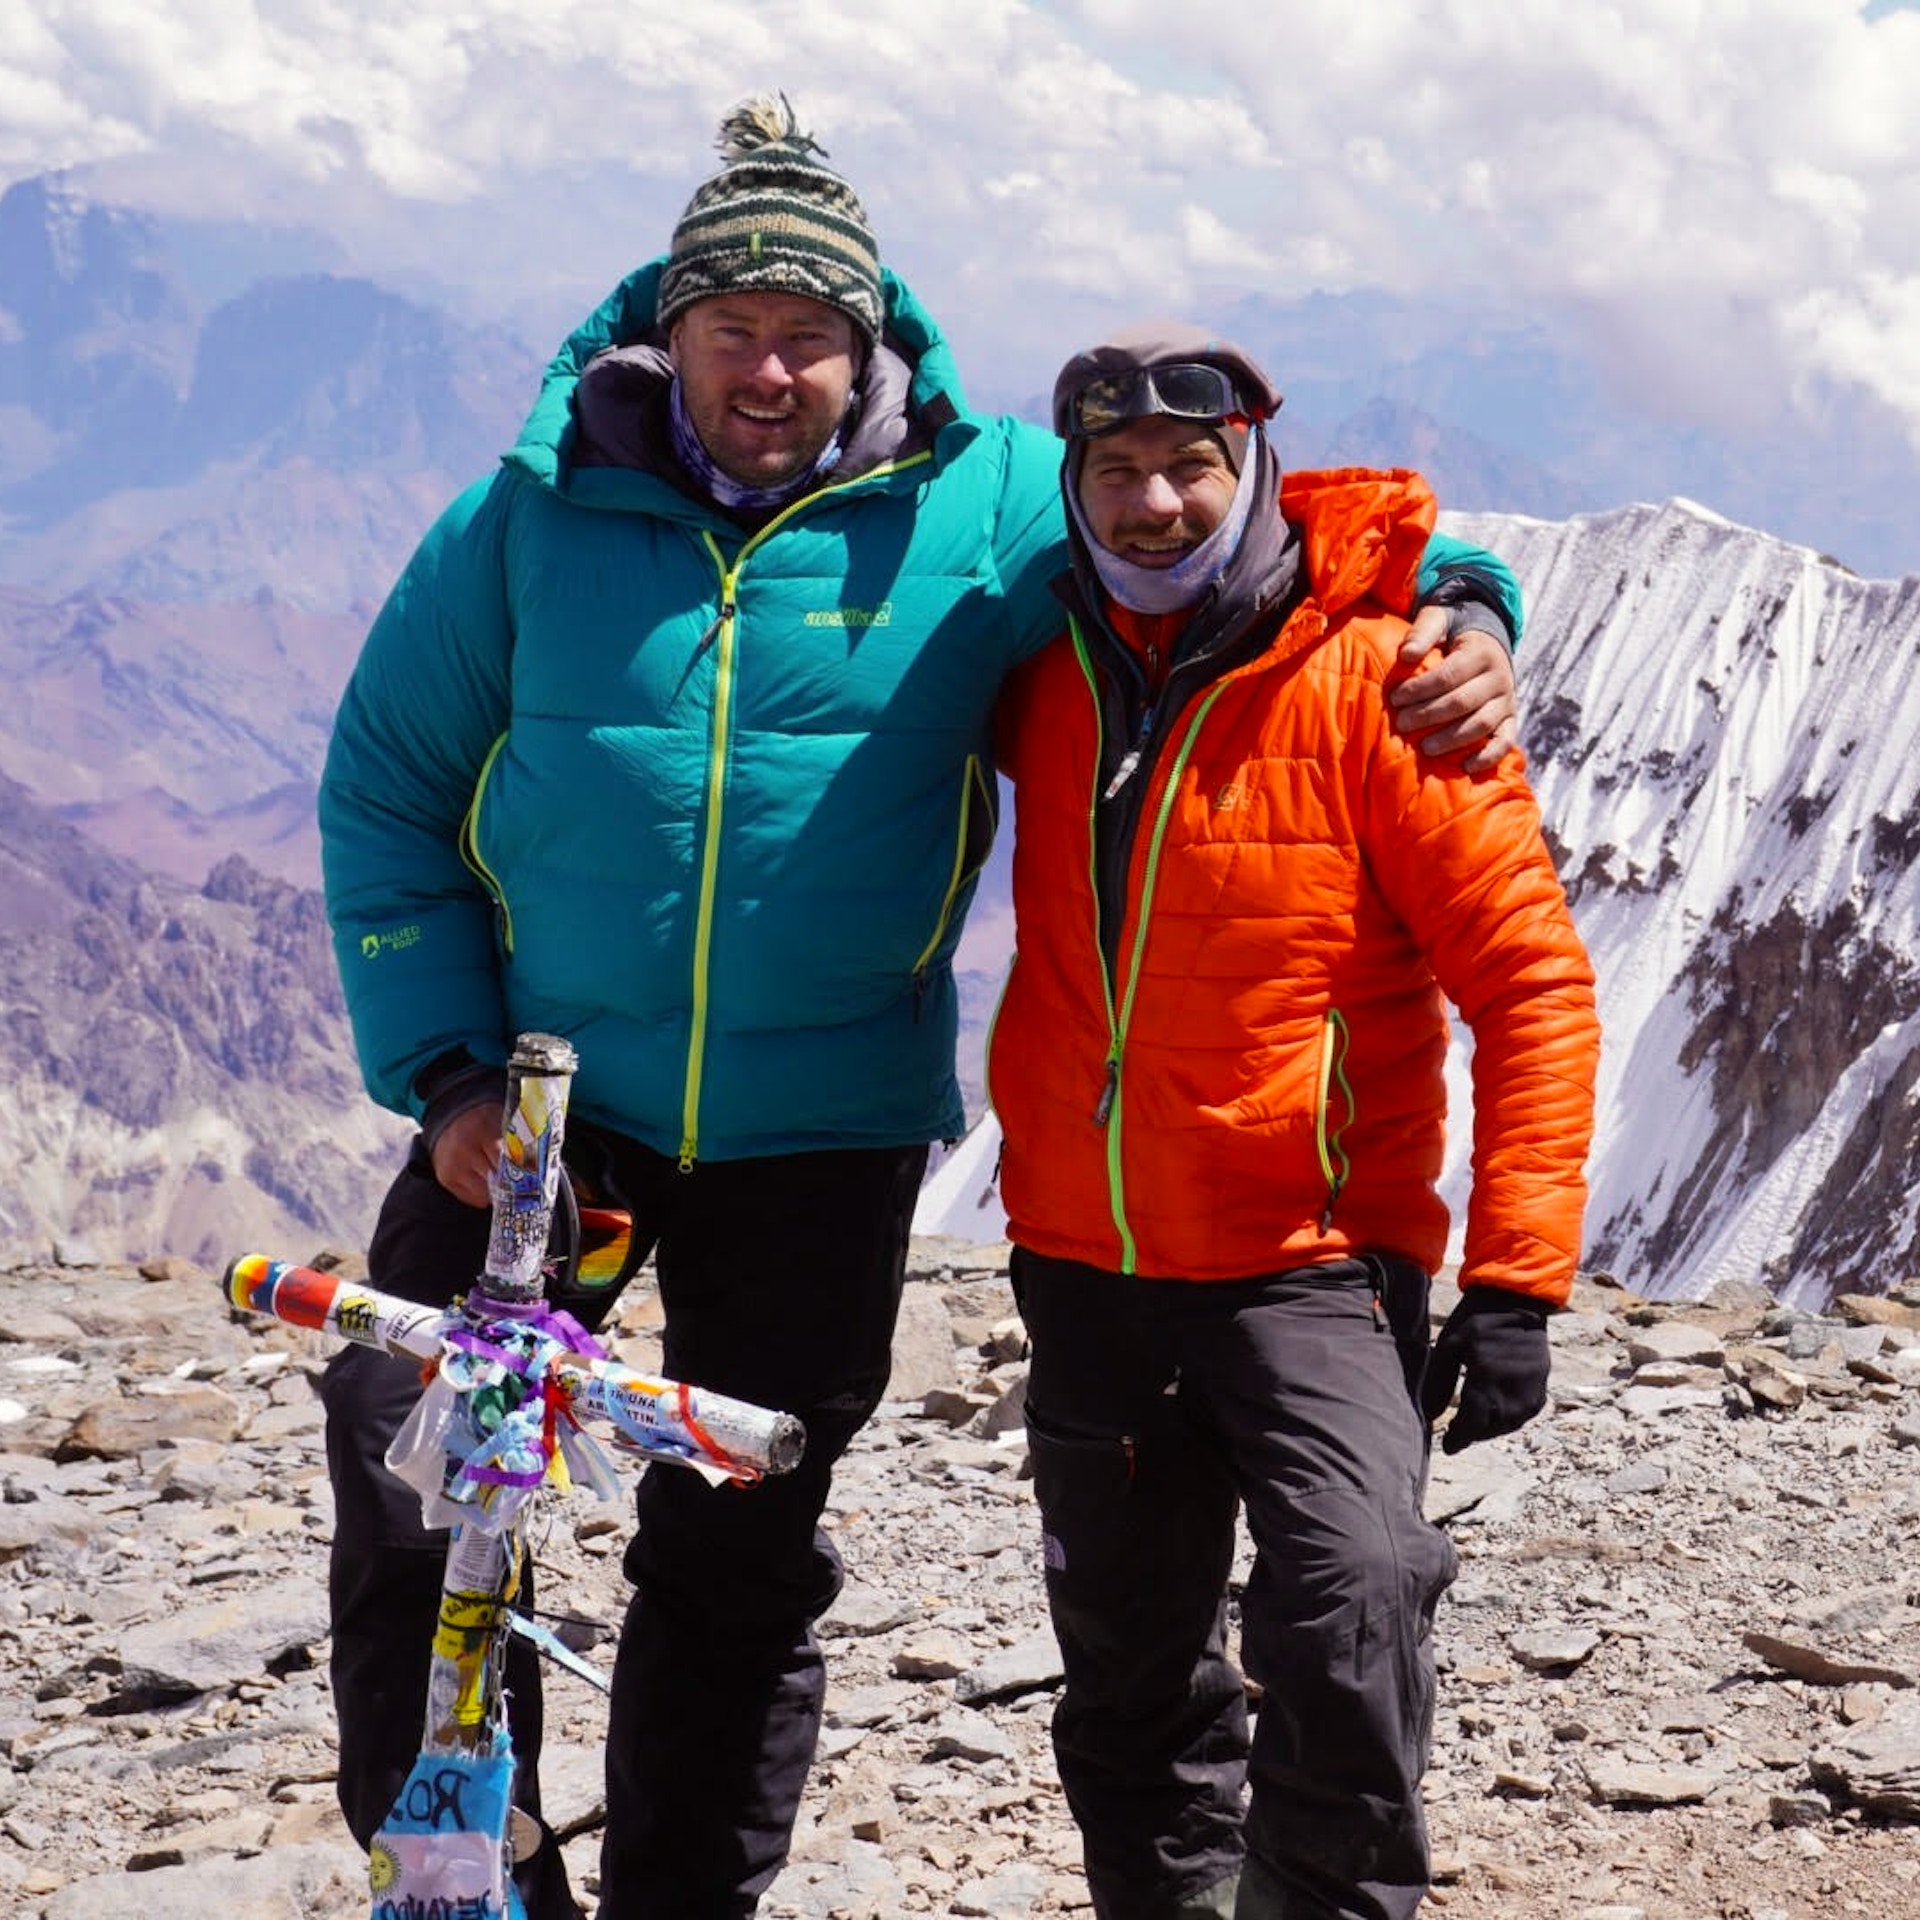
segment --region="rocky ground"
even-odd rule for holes
[[[1523,1434],[1436,1464],[1430,1509],[1451,1529],[1464,1564],[1441,1618],[1442,1695],[1430,1797],[1439,1873],[1431,1908],[1462,1920],[1806,1920],[1832,1914],[1920,1920],[1920,1288],[1809,1318],[1754,1295],[1667,1308],[1588,1282],[1555,1327],[1555,1406]],[[313,1381],[325,1355],[316,1337],[230,1315],[209,1275],[163,1262],[143,1271],[43,1264],[0,1274],[0,1908],[25,1920],[222,1915],[251,1920],[366,1913],[359,1861],[334,1812],[322,1583],[330,1515]],[[918,1245],[890,1401],[839,1476],[833,1524],[855,1578],[830,1619],[831,1720],[793,1862],[762,1907],[767,1920],[1090,1914],[1046,1735],[1057,1670],[1035,1569],[1036,1528],[1018,1413],[1022,1348],[1002,1270],[991,1254],[932,1241]],[[593,1891],[603,1699],[583,1680],[555,1671],[550,1683],[549,1807],[566,1826],[576,1886]],[[543,1591],[611,1629],[622,1605],[622,1514],[578,1494],[556,1505],[538,1549]],[[620,1330],[627,1357],[649,1361],[651,1296],[634,1292]]]

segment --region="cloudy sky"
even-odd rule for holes
[[[1064,350],[1116,318],[1213,311],[1242,295],[1373,289],[1552,323],[1643,404],[1719,426],[1846,392],[1870,396],[1920,430],[1920,12],[1903,0],[1338,0],[1184,0],[539,0],[167,0],[8,0],[0,10],[0,183],[58,166],[93,166],[119,193],[167,208],[314,226],[340,250],[326,265],[435,277],[542,346],[631,265],[658,249],[692,186],[709,170],[719,114],[745,92],[779,86],[865,197],[887,255],[943,319],[978,387],[1000,396],[1042,387]]]

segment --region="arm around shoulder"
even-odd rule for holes
[[[1459,616],[1450,623],[1456,633],[1469,626],[1497,633],[1510,650],[1517,650],[1524,628],[1524,601],[1517,578],[1498,554],[1437,531],[1429,537],[1415,583],[1416,607],[1440,606]],[[1484,614],[1474,620],[1469,611]]]
[[[1067,566],[1064,508],[1060,487],[1062,444],[1057,437],[1025,422],[1008,418],[999,423],[1006,440],[1004,478],[994,524],[994,560],[1004,598],[1010,644],[1009,665],[1029,657],[1065,626],[1065,613],[1052,588]]]

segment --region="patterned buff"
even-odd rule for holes
[[[744,101],[723,120],[716,144],[726,164],[696,190],[674,233],[658,291],[657,318],[664,329],[690,304],[726,292],[769,291],[808,296],[847,314],[870,347],[879,339],[884,317],[877,246],[861,202],[846,181],[822,164],[826,152],[809,136],[798,131],[790,103],[781,95]]]
[[[675,455],[684,469],[720,505],[738,511],[755,512],[777,507],[815,485],[837,466],[842,454],[845,423],[808,468],[777,485],[756,487],[726,474],[712,459],[686,411],[682,383],[676,373],[670,388],[670,427]]]

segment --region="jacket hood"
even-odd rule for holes
[[[656,320],[658,289],[666,261],[663,255],[627,276],[566,340],[546,367],[539,394],[505,463],[536,482],[562,491],[583,454],[579,389],[589,368],[609,381],[611,400],[654,394],[663,414],[669,372],[665,334]],[[880,276],[887,314],[881,340],[861,376],[862,418],[855,431],[855,453],[891,413],[901,424],[894,434],[896,444],[932,445],[936,461],[951,459],[980,429],[966,406],[951,351],[935,322],[899,278],[884,267]]]
[[[1310,591],[1326,613],[1336,613],[1367,596],[1394,608],[1413,604],[1420,565],[1437,518],[1437,500],[1426,479],[1414,470],[1347,468],[1287,473],[1279,490],[1279,512],[1301,535]]]
[[[1259,466],[1252,480],[1259,488],[1242,542],[1222,576],[1191,611],[1175,659],[1221,658],[1234,652],[1274,610],[1310,596],[1327,616],[1370,597],[1392,608],[1413,604],[1419,568],[1437,518],[1437,501],[1427,481],[1415,470],[1354,468],[1281,472],[1265,434],[1256,437]],[[1057,585],[1058,596],[1072,612],[1106,631],[1106,600],[1076,517],[1068,510],[1071,574]],[[1063,470],[1063,490],[1074,483]]]

